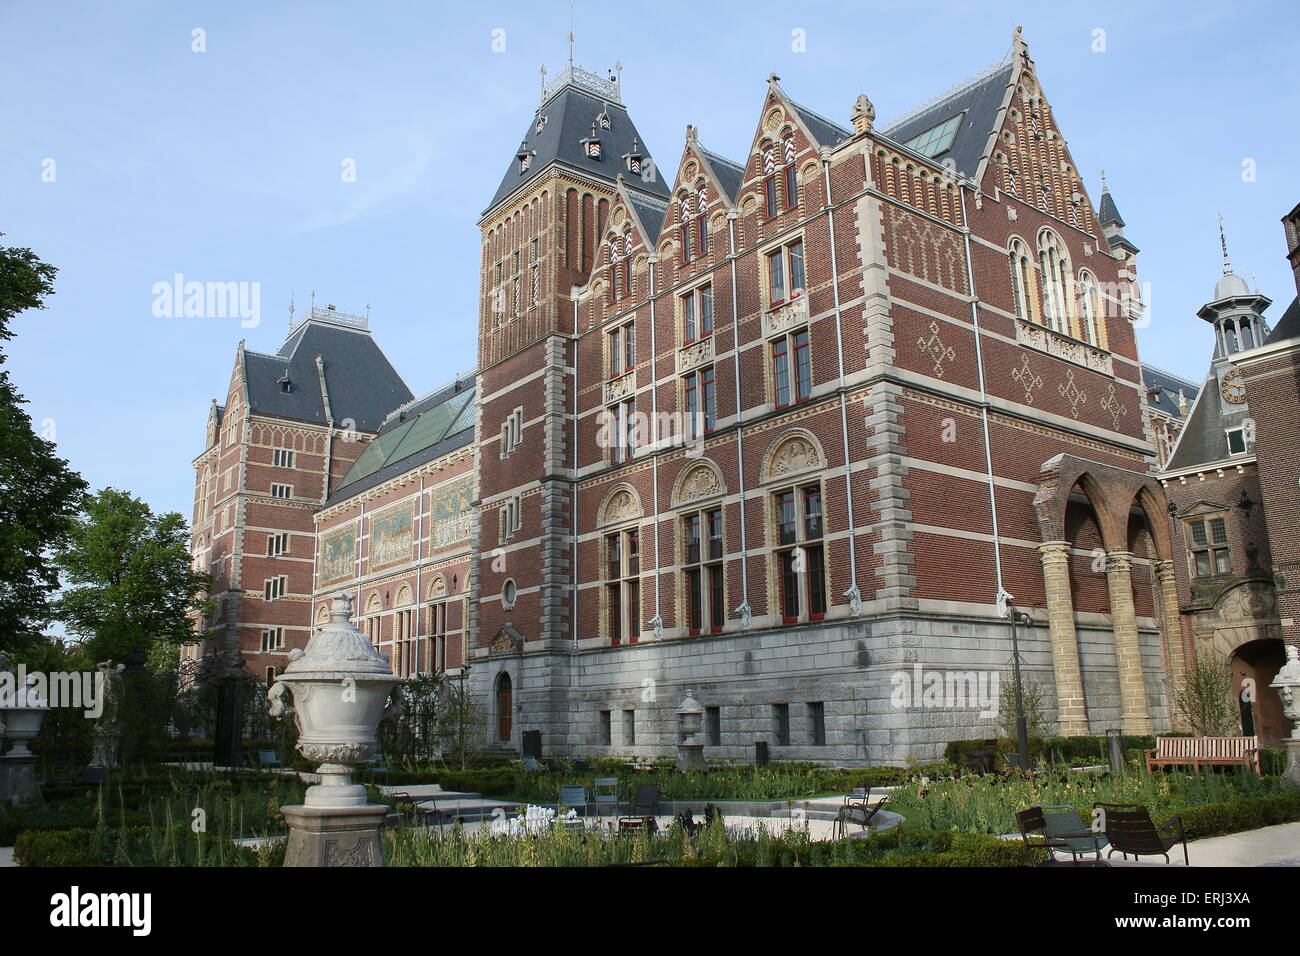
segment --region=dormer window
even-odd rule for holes
[[[277,381],[277,385],[282,393],[289,393],[292,389],[292,384],[288,374],[287,368],[285,372]]]
[[[1226,434],[1229,455],[1233,456],[1246,454],[1249,450],[1245,426],[1225,430]]]
[[[584,148],[584,152],[587,158],[599,161],[601,158],[601,142],[597,135],[597,130],[595,124],[592,125],[590,136],[581,141]]]
[[[530,167],[533,156],[535,156],[535,151],[528,149],[526,142],[523,142],[517,154],[517,161],[519,165],[519,172],[521,175],[527,172]]]
[[[598,116],[597,121],[597,125],[600,130],[611,130],[611,119],[606,111],[602,111]]]
[[[642,167],[643,157],[640,151],[638,143],[634,138],[631,151],[623,156],[624,160],[629,173],[640,176],[642,172]]]

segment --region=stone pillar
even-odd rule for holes
[[[1152,732],[1146,697],[1132,588],[1131,569],[1132,553],[1125,551],[1112,551],[1107,553],[1107,583],[1110,601],[1113,634],[1122,707],[1122,731],[1128,735],[1146,735]]]
[[[1039,546],[1049,618],[1049,625],[1058,707],[1058,733],[1063,736],[1086,736],[1089,731],[1075,628],[1069,574],[1069,542],[1060,540],[1045,542]]]
[[[1162,611],[1167,655],[1166,660],[1171,691],[1169,706],[1171,725],[1174,729],[1184,729],[1181,718],[1177,715],[1173,696],[1181,689],[1186,675],[1186,665],[1180,608],[1173,562],[1168,559],[1156,559],[1153,564]]]

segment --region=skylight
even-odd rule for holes
[[[905,141],[903,145],[928,157],[933,157],[950,149],[964,114],[964,111],[953,116],[941,123]]]

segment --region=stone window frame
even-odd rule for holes
[[[676,341],[679,348],[698,342],[713,335],[717,329],[717,316],[713,306],[714,288],[711,274],[706,274],[690,285],[678,291],[675,297],[676,309]],[[708,332],[698,331],[701,321],[701,312],[697,302],[695,306],[697,333],[692,339],[686,336],[686,299],[697,301],[704,289],[708,289],[711,327]]]
[[[728,618],[727,546],[727,519],[724,495],[717,495],[692,501],[674,510],[674,531],[676,562],[679,584],[678,592],[679,618],[683,633],[691,637],[723,633],[726,627]],[[701,628],[692,628],[689,618],[688,574],[693,568],[701,572]],[[715,611],[710,583],[705,578],[705,572],[716,568],[721,576],[721,623],[713,626],[711,612]],[[687,542],[687,521],[693,517],[699,518],[700,536],[700,558],[693,562],[689,560]],[[715,559],[706,552],[711,538],[708,527],[709,515],[717,511],[720,528],[720,555]]]
[[[642,584],[644,557],[644,536],[639,517],[602,528],[598,540],[598,563],[600,587],[600,619],[603,631],[612,646],[638,643],[644,629],[642,618]],[[616,579],[610,577],[608,542],[613,537],[617,537],[619,544],[619,574]],[[611,591],[617,587],[619,628],[615,634],[613,614],[614,608]],[[633,539],[636,543],[636,571],[631,570],[629,543]]]
[[[1226,576],[1232,574],[1232,548],[1230,538],[1230,511],[1226,508],[1202,505],[1183,517],[1183,533],[1189,579],[1196,580]],[[1206,539],[1205,544],[1197,543],[1193,525],[1202,525]],[[1198,559],[1199,555],[1205,555],[1209,572],[1202,575],[1198,569]],[[1223,533],[1221,539],[1215,536],[1213,529],[1215,520],[1222,522]],[[1219,570],[1221,556],[1226,563],[1226,570]]]
[[[764,540],[767,544],[766,579],[766,595],[769,612],[780,626],[793,626],[824,619],[834,607],[830,576],[829,553],[830,510],[825,478],[827,458],[819,440],[808,429],[792,427],[779,432],[763,455],[759,482],[764,498],[763,514]],[[802,536],[802,508],[804,499],[797,492],[817,484],[821,494],[821,544],[823,551],[824,592],[826,608],[819,617],[813,618],[808,611],[810,593],[805,586],[801,590],[800,614],[794,622],[786,623],[783,612],[780,563],[777,553],[799,545],[805,540]],[[791,490],[796,492],[796,545],[779,545],[779,518],[776,506],[776,495]],[[786,460],[785,451],[794,441],[801,441],[808,446],[806,462]]]
[[[1014,311],[1018,319],[1043,326],[1042,302],[1038,276],[1039,266],[1029,251],[1029,245],[1020,235],[1012,235],[1008,240],[1007,247],[1012,286]]]
[[[798,229],[794,233],[785,235],[762,246],[757,250],[760,272],[759,280],[762,291],[764,312],[789,305],[795,301],[808,295],[807,242],[804,229]],[[789,248],[797,243],[802,247],[802,262],[803,286],[796,294],[791,286],[790,280],[791,276]],[[774,301],[769,262],[770,258],[779,251],[781,256],[784,297]]]
[[[717,392],[718,378],[715,362],[707,362],[678,376],[678,407],[681,411],[682,419],[682,435],[687,442],[702,441],[716,432],[718,419],[717,408]],[[696,378],[696,413],[703,425],[696,435],[695,421],[690,414],[687,405],[687,394],[690,388],[689,379]],[[711,425],[707,414],[703,384],[703,376],[706,371],[712,374],[713,415]]]
[[[280,447],[272,447],[272,467],[293,468],[294,449]]]
[[[261,653],[271,653],[283,651],[285,647],[285,628],[281,626],[271,626],[261,630],[260,641]]]
[[[1078,338],[1075,311],[1069,289],[1073,274],[1068,248],[1060,235],[1050,227],[1043,227],[1037,234],[1037,242],[1043,314],[1045,328],[1057,333]]]

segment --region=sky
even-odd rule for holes
[[[194,457],[202,451],[209,401],[224,399],[239,339],[254,351],[275,352],[286,337],[290,301],[370,314],[374,336],[417,396],[475,364],[480,217],[532,121],[543,63],[553,75],[566,64],[568,0],[458,4],[370,2],[0,2],[0,243],[31,248],[60,271],[48,309],[17,318],[8,367],[38,427],[92,486],[125,488],[159,509],[191,514]],[[1138,333],[1142,360],[1199,382],[1213,350],[1210,327],[1195,317],[1222,271],[1217,216],[1223,214],[1234,268],[1275,301],[1266,315],[1275,321],[1295,294],[1279,219],[1297,203],[1300,16],[1293,3],[1063,4],[905,2],[593,3],[577,0],[575,62],[601,75],[621,61],[624,101],[658,165],[675,171],[689,123],[707,148],[739,160],[748,149],[772,71],[792,99],[846,126],[857,94],[870,96],[882,125],[1000,60],[1021,24],[1045,92],[1096,206],[1103,168],[1150,292],[1151,322]],[[258,320],[158,315],[155,285],[184,281],[246,283],[259,292]]]

